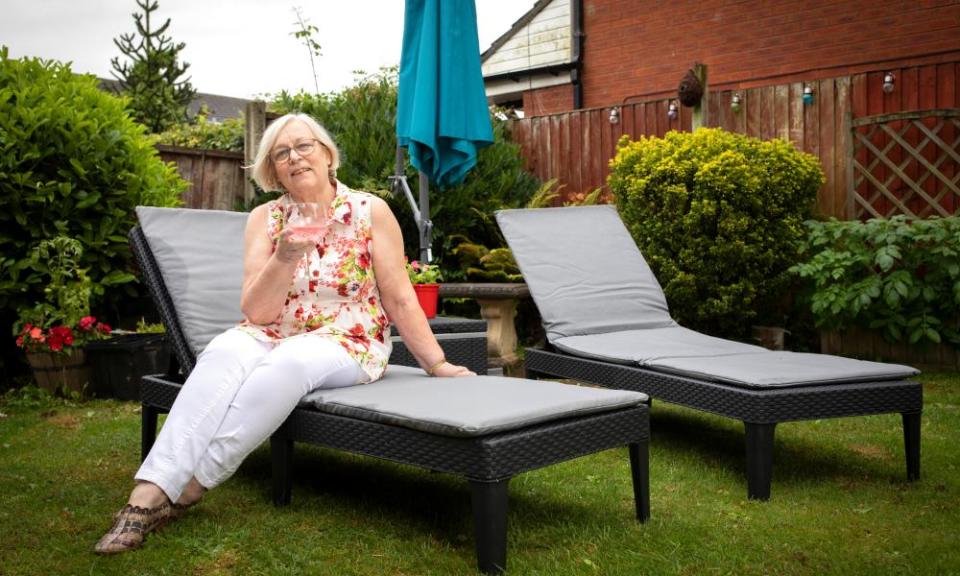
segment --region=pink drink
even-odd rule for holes
[[[320,225],[304,225],[300,226],[291,226],[292,235],[296,240],[303,241],[311,241],[317,243],[321,241],[326,231],[326,226]]]

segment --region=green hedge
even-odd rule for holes
[[[808,218],[823,177],[817,158],[797,151],[790,143],[780,140],[764,141],[715,129],[700,129],[694,133],[670,132],[663,138],[643,138],[635,143],[623,139],[611,164],[609,183],[623,219],[665,291],[674,318],[688,327],[724,336],[744,337],[752,323],[784,323],[783,301],[790,278],[787,270],[796,263],[804,234],[803,221]]]
[[[6,47],[0,48],[0,242],[4,246],[0,261],[0,307],[14,310],[42,300],[45,281],[44,270],[29,266],[31,252],[42,240],[60,236],[75,238],[83,244],[82,265],[94,283],[94,297],[104,294],[104,286],[120,285],[134,280],[129,271],[129,251],[126,235],[135,222],[135,205],[174,206],[186,185],[172,168],[161,161],[143,127],[131,120],[122,100],[99,89],[97,78],[72,74],[69,65],[35,59],[10,59]]]
[[[889,340],[938,343],[946,341],[960,347],[960,217],[909,221],[904,215],[887,220],[808,222],[809,237],[804,247],[805,261],[792,269],[809,283],[806,297],[818,327],[828,330],[840,330],[854,326],[880,330]]]

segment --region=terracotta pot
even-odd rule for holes
[[[27,358],[38,386],[52,393],[56,393],[62,390],[67,390],[82,393],[90,380],[90,371],[82,348],[76,348],[67,353],[37,352],[27,353]]]
[[[435,318],[437,311],[439,284],[415,284],[414,288],[418,298],[420,305],[424,312],[427,318]]]

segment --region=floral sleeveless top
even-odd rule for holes
[[[307,333],[324,336],[340,344],[360,365],[366,377],[363,382],[373,381],[381,377],[386,367],[391,350],[389,321],[382,309],[372,263],[371,194],[351,190],[338,180],[334,197],[327,214],[329,225],[323,239],[314,250],[306,253],[298,265],[282,311],[277,321],[268,325],[257,325],[244,320],[238,327],[261,341],[277,342]],[[285,223],[285,207],[291,200],[285,195],[268,204],[268,232],[275,246]]]

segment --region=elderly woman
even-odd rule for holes
[[[370,382],[382,377],[391,349],[389,324],[394,323],[419,364],[431,376],[471,376],[469,369],[447,363],[418,303],[405,270],[402,236],[397,222],[386,203],[375,195],[351,190],[334,178],[339,162],[338,148],[322,126],[305,114],[289,114],[274,121],[264,133],[252,170],[254,178],[264,190],[284,190],[283,197],[252,210],[246,225],[244,267],[241,307],[246,320],[212,340],[202,353],[171,410],[155,444],[134,478],[137,482],[125,507],[116,515],[114,525],[94,547],[97,553],[108,554],[139,548],[148,533],[177,516],[234,473],[244,458],[278,428],[304,395],[320,387],[342,387]],[[325,214],[322,235],[309,239],[286,224],[300,203],[317,203]]]

